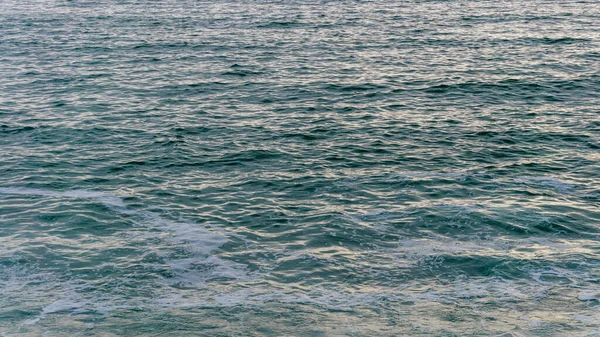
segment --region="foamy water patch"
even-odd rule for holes
[[[221,228],[215,230],[216,226],[212,224],[209,228],[200,224],[186,221],[173,221],[165,218],[156,213],[149,211],[132,209],[128,208],[123,199],[115,195],[103,192],[83,190],[59,191],[25,188],[0,188],[0,193],[14,195],[37,196],[91,200],[104,204],[116,213],[132,217],[135,223],[141,226],[169,234],[164,239],[172,245],[178,247],[183,247],[192,254],[201,255],[195,258],[200,260],[202,256],[213,265],[223,267],[219,269],[231,269],[234,263],[223,260],[215,256],[208,255],[229,241],[229,233]],[[245,267],[240,265],[237,269],[239,273],[228,273],[232,277],[248,277],[241,271]],[[177,266],[183,263],[176,260],[172,263]],[[218,277],[223,277],[226,273],[218,272]],[[236,238],[241,237],[236,234],[232,234]]]
[[[471,258],[479,256],[520,260],[524,261],[529,260],[533,261],[543,258],[547,261],[560,261],[564,258],[578,254],[586,254],[593,255],[597,254],[594,241],[581,239],[581,240],[552,239],[543,237],[515,238],[499,238],[487,239],[475,236],[467,236],[460,238],[451,238],[432,235],[428,237],[416,239],[408,238],[403,238],[398,241],[398,247],[385,250],[398,259],[402,259],[419,263],[422,259],[440,256],[467,256]]]
[[[561,194],[580,197],[586,199],[596,199],[600,198],[600,193],[598,193],[597,186],[575,182],[565,182],[565,181],[554,177],[546,176],[540,176],[538,177],[535,176],[531,177],[519,177],[513,180],[512,183],[523,184],[535,187],[542,188],[544,187],[553,189]]]
[[[175,221],[166,218],[152,211],[129,208],[121,197],[104,192],[81,190],[59,191],[25,188],[10,188],[2,187],[0,194],[37,197],[63,198],[89,200],[103,204],[117,214],[124,215],[137,226],[146,230],[129,232],[134,238],[141,235],[145,240],[146,250],[160,256],[170,271],[170,276],[151,280],[154,285],[149,287],[148,291],[158,297],[173,296],[179,291],[173,285],[198,285],[215,280],[247,280],[251,278],[246,265],[218,257],[215,251],[230,241],[229,237],[244,238],[214,225],[207,226],[183,220]],[[22,292],[42,295],[50,289],[54,292],[61,289],[54,301],[43,306],[37,317],[26,321],[23,325],[33,325],[51,314],[67,313],[71,314],[93,312],[107,314],[116,309],[151,306],[145,298],[135,296],[129,300],[123,299],[117,290],[114,294],[98,292],[84,280],[74,279],[65,280],[54,272],[43,272],[31,267],[18,265],[11,268],[1,270],[2,274],[0,280],[3,290],[10,291],[13,296]],[[155,269],[150,266],[143,267],[151,273],[153,269],[160,270],[163,266],[158,264]],[[163,243],[157,246],[151,243],[152,238],[159,240]]]
[[[406,301],[413,302],[424,310],[440,304],[448,306],[494,303],[503,308],[509,308],[516,302],[532,306],[546,297],[548,291],[588,286],[582,282],[548,282],[543,275],[560,276],[547,271],[531,272],[532,278],[518,282],[496,278],[482,279],[470,278],[456,279],[455,284],[434,287],[431,282],[427,288],[417,284],[399,284],[395,287],[380,287],[376,290],[357,292],[351,284],[341,284],[336,290],[320,287],[303,291],[280,283],[273,286],[257,285],[266,279],[267,275],[250,272],[248,266],[218,256],[215,251],[238,236],[216,226],[203,225],[183,220],[173,221],[153,211],[129,208],[120,197],[92,191],[80,191],[56,192],[44,190],[19,189],[13,190],[0,189],[0,193],[94,200],[104,204],[116,213],[129,216],[140,228],[152,229],[144,234],[158,238],[172,249],[183,249],[187,254],[173,255],[171,249],[163,254],[165,263],[174,276],[149,281],[154,289],[148,293],[153,298],[141,297],[129,299],[124,295],[107,296],[99,292],[83,295],[85,289],[78,286],[76,282],[55,280],[46,288],[61,287],[66,292],[41,308],[38,317],[28,320],[25,325],[34,325],[51,315],[70,315],[92,313],[108,315],[118,310],[135,309],[153,311],[158,309],[251,306],[266,308],[288,304],[307,305],[325,310],[352,311],[362,307],[377,308],[392,307],[400,311]],[[521,258],[528,254],[527,250],[544,253],[544,258],[559,254],[573,254],[569,250],[579,243],[550,238],[535,238],[519,239],[497,238],[493,240],[485,240],[475,237],[451,238],[438,235],[432,235],[422,238],[403,238],[398,241],[396,249],[382,249],[377,253],[386,254],[396,259],[389,267],[394,268],[408,261],[415,267],[423,260],[445,255],[490,256]],[[380,220],[389,219],[384,209],[376,209],[365,215]],[[371,262],[369,254],[356,251],[356,259],[366,263]],[[442,208],[447,207],[449,211],[470,212],[469,209],[440,204]],[[595,302],[597,297],[583,300],[575,295],[569,298],[576,302]],[[320,255],[311,250],[298,251],[294,250],[288,255],[293,256],[306,253]],[[185,285],[191,285],[199,294],[186,294]],[[236,284],[210,284],[222,280],[236,280]],[[337,261],[320,259],[329,263]],[[406,215],[399,212],[399,218]],[[21,293],[25,288],[15,290]],[[17,282],[20,276],[12,280]]]
[[[40,196],[62,198],[87,199],[94,200],[111,207],[125,207],[123,199],[117,196],[103,192],[84,190],[57,191],[40,189],[13,187],[0,187],[0,193],[3,194],[15,195],[34,196]]]
[[[577,187],[577,185],[573,184],[566,183],[556,178],[542,176],[544,177],[522,177],[515,179],[515,182],[520,183],[525,183],[534,184],[551,187],[562,193],[572,193]]]

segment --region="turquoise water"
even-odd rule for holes
[[[2,0],[0,10],[0,336],[600,336],[600,7],[596,1],[262,1],[245,2],[174,0],[156,1]]]

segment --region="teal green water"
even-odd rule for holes
[[[0,4],[0,336],[600,336],[600,7],[596,1],[416,1],[155,1],[3,0]]]

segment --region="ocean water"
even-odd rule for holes
[[[435,0],[379,1],[263,1],[1,0],[0,9],[0,336],[600,336],[600,7],[597,1],[516,0],[512,1]]]

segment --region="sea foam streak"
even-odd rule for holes
[[[66,198],[90,200],[101,203],[116,213],[130,217],[137,225],[168,234],[167,238],[162,240],[178,248],[183,248],[187,253],[185,257],[172,258],[167,256],[163,259],[169,267],[174,276],[172,279],[165,279],[164,287],[169,288],[173,284],[200,284],[215,279],[227,279],[246,280],[250,278],[246,270],[246,266],[235,262],[223,259],[211,253],[229,241],[228,237],[230,233],[213,225],[209,228],[196,223],[169,220],[152,211],[130,209],[120,197],[104,192],[84,190],[55,191],[51,190],[16,187],[1,187],[0,194],[39,197]],[[104,305],[87,299],[72,300],[80,296],[73,294],[74,289],[67,287],[68,291],[50,304],[43,307],[38,317],[26,321],[23,325],[32,325],[45,318],[48,314],[61,311],[77,312],[82,311],[103,311]],[[237,234],[231,233],[232,237],[240,238]]]
[[[121,198],[104,192],[83,190],[58,191],[39,189],[16,187],[12,188],[0,187],[0,194],[22,195],[29,196],[41,196],[65,198],[87,199],[91,199],[102,203],[109,207],[120,207],[125,208],[126,206]]]
[[[0,188],[0,194],[92,200],[103,204],[116,213],[131,217],[138,225],[169,234],[167,241],[177,247],[184,247],[190,254],[181,258],[166,259],[167,264],[175,276],[171,281],[154,285],[160,288],[155,298],[115,298],[97,293],[85,294],[86,285],[76,283],[60,284],[65,291],[57,298],[40,309],[38,316],[24,322],[21,327],[34,325],[51,314],[92,312],[106,314],[115,309],[140,308],[173,308],[251,306],[263,306],[271,303],[290,304],[304,304],[329,309],[350,311],[358,307],[382,303],[393,307],[397,302],[410,301],[424,310],[437,305],[468,304],[479,299],[493,300],[499,303],[511,303],[515,301],[533,301],[544,297],[546,293],[564,285],[543,281],[542,277],[551,273],[578,281],[579,301],[596,302],[598,298],[597,289],[585,282],[590,276],[572,275],[562,270],[539,270],[531,282],[521,283],[495,278],[488,279],[468,278],[456,279],[454,284],[438,289],[424,289],[417,283],[408,283],[392,291],[381,288],[363,292],[352,292],[344,288],[336,290],[320,287],[307,291],[287,288],[284,284],[274,285],[260,285],[243,282],[254,280],[242,264],[223,259],[211,253],[238,235],[217,227],[208,227],[193,223],[171,221],[154,212],[129,208],[121,197],[103,192],[83,190],[58,191],[26,188]],[[502,242],[465,242],[434,240],[400,240],[398,248],[385,251],[394,258],[403,259],[425,256],[432,256],[442,253],[482,253],[493,252],[497,254],[506,249]],[[240,281],[241,287],[206,288],[206,293],[195,292],[197,296],[190,296],[172,284],[201,284],[214,279],[234,279]],[[558,249],[566,248],[564,241],[541,242],[550,249],[556,243]],[[386,211],[376,210],[366,215],[387,217]],[[62,281],[48,278],[49,283],[57,283]],[[530,245],[539,242],[531,238]],[[18,282],[21,277],[15,277],[13,281]]]
[[[212,256],[208,257],[208,254],[229,241],[228,237],[229,233],[222,228],[210,229],[197,223],[177,222],[166,219],[153,212],[142,210],[136,210],[128,208],[123,199],[115,195],[98,191],[80,190],[58,191],[18,187],[10,188],[4,187],[0,189],[0,194],[32,196],[40,196],[62,198],[85,199],[93,200],[101,203],[117,213],[137,218],[137,224],[157,230],[170,233],[168,242],[180,246],[185,246],[186,250],[196,255],[201,255],[201,262],[197,256],[169,261],[174,267],[174,271],[181,270],[184,265],[198,263],[205,264],[208,260],[211,265],[215,265],[218,271],[216,277],[247,278],[244,266]],[[230,236],[240,237],[237,233]],[[189,277],[185,277],[188,281],[192,281]]]

